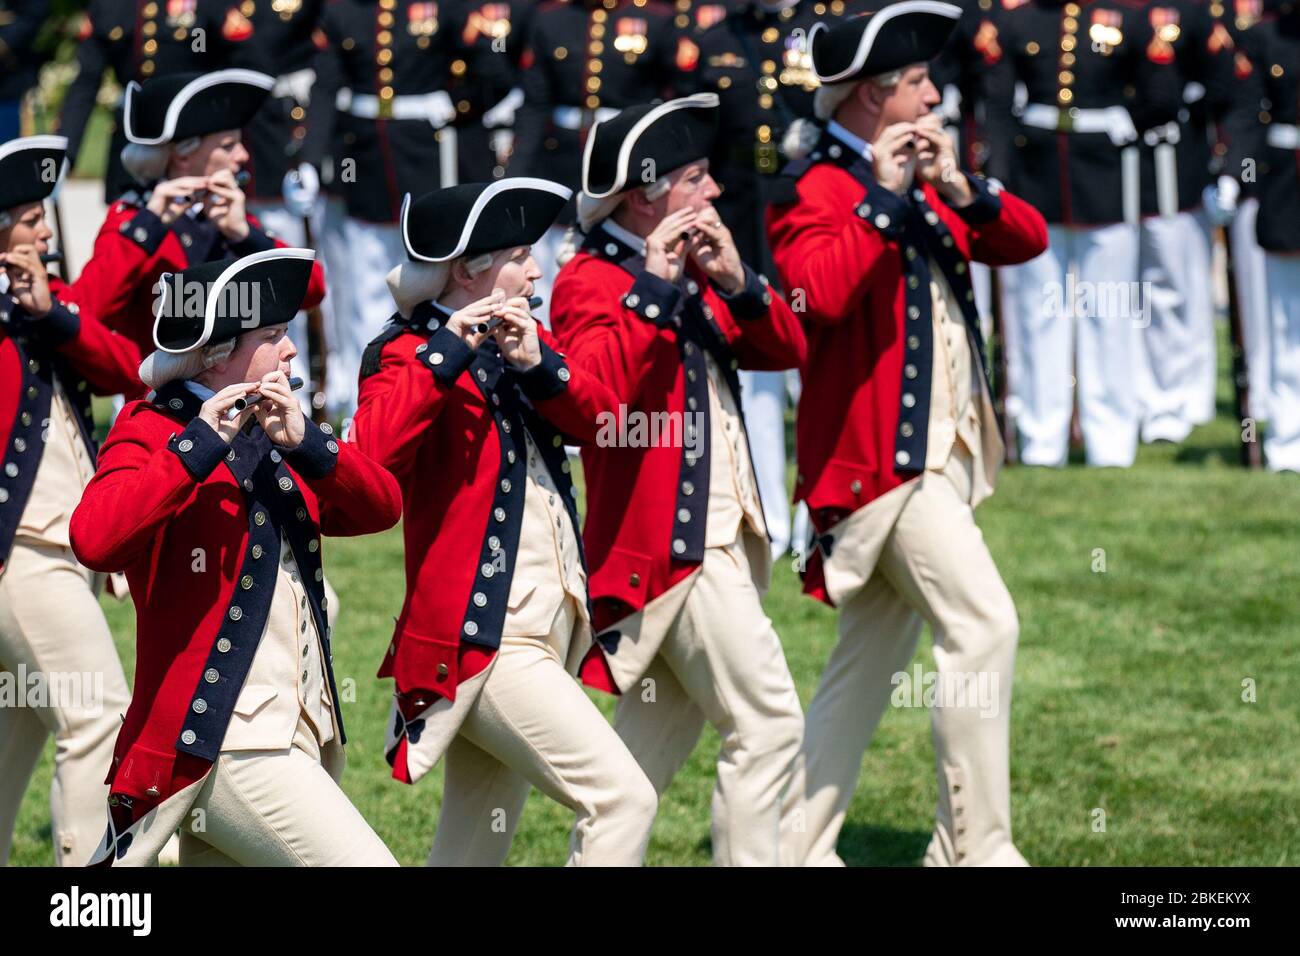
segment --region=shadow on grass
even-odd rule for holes
[[[841,832],[838,847],[839,855],[849,867],[919,866],[931,837],[931,831],[904,830],[883,826],[846,822]]]

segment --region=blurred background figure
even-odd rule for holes
[[[110,204],[137,184],[122,167],[120,155],[127,142],[122,126],[121,93],[131,81],[139,82],[180,72],[206,72],[220,68],[224,55],[222,29],[225,11],[221,0],[90,0],[79,28],[76,61],[78,69],[64,100],[58,130],[69,139],[69,156],[74,166],[107,71],[111,71],[118,93],[113,109],[113,131],[108,146],[104,201]]]
[[[317,50],[311,66],[315,73],[302,158],[316,169],[328,166],[332,192],[343,202],[342,230],[324,244],[327,267],[337,275],[330,292],[336,293],[327,401],[331,415],[347,420],[354,412],[361,356],[367,344],[377,336],[393,312],[384,276],[405,255],[398,225],[403,195],[455,184],[457,172],[456,109],[450,94],[452,64],[460,55],[459,37],[462,26],[458,6],[413,0],[333,0],[326,5],[313,37]],[[346,257],[346,274],[335,267]]]
[[[35,85],[37,72],[42,59],[34,43],[48,15],[50,5],[48,0],[0,0],[0,144],[20,136],[22,130],[20,118],[23,96]]]
[[[1004,10],[995,23],[997,54],[990,53],[990,171],[1045,214],[1050,230],[1049,251],[1023,265],[1003,270],[1009,326],[1009,409],[1021,436],[1020,458],[1024,463],[1060,467],[1067,462],[1075,394],[1088,463],[1094,466],[1130,467],[1136,455],[1141,410],[1136,386],[1141,308],[1138,263],[1141,202],[1139,140],[1144,132],[1175,120],[1181,100],[1173,65],[1151,51],[1154,32],[1144,11],[1105,0],[1083,6],[1073,0],[1004,0]]]

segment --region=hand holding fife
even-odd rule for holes
[[[477,349],[489,333],[484,327],[495,314],[500,311],[506,301],[504,291],[497,288],[488,296],[474,302],[453,313],[446,321],[446,327],[461,338],[470,349]]]
[[[645,270],[673,284],[679,278],[685,259],[690,239],[682,235],[696,226],[698,216],[694,209],[684,208],[666,216],[646,239]]]
[[[41,319],[48,314],[53,304],[46,268],[33,244],[19,244],[7,253],[0,253],[0,263],[9,279],[9,292],[30,316]]]
[[[296,449],[305,438],[305,421],[301,406],[293,395],[289,379],[283,371],[278,370],[263,377],[257,388],[263,399],[252,407],[263,429],[274,443],[290,450]]]
[[[236,400],[258,389],[259,382],[249,382],[230,385],[208,398],[201,406],[198,417],[212,428],[225,443],[229,444],[253,416],[258,406],[251,405],[231,418],[226,417],[234,407]]]
[[[496,340],[505,361],[521,370],[528,370],[540,364],[541,352],[536,320],[528,310],[528,299],[521,296],[508,299],[498,312],[501,322],[491,333]]]
[[[745,272],[731,233],[713,206],[700,211],[695,223],[697,232],[688,255],[726,294],[733,295],[743,290],[745,283]]]
[[[199,195],[207,188],[208,182],[207,177],[193,176],[185,176],[159,182],[153,189],[146,207],[167,225],[173,222],[199,200]]]
[[[873,167],[876,180],[885,188],[898,195],[903,195],[911,185],[917,161],[916,151],[917,123],[897,123],[886,127],[872,145]]]
[[[209,194],[206,216],[220,231],[224,237],[232,242],[242,242],[249,234],[249,227],[246,214],[246,196],[236,181],[235,174],[228,169],[224,169],[207,179]]]
[[[950,205],[959,208],[969,204],[974,198],[965,175],[960,170],[953,141],[943,130],[941,117],[935,113],[928,113],[914,124],[918,141],[916,173],[922,180],[931,184]]]

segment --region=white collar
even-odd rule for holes
[[[634,250],[643,257],[646,255],[647,245],[645,239],[632,233],[617,223],[611,216],[602,222],[604,229],[613,237]]]
[[[206,401],[216,393],[213,390],[191,379],[186,379],[184,384],[192,393],[199,397],[201,401]]]
[[[827,131],[838,138],[869,162],[873,162],[873,156],[871,145],[836,121],[832,120],[827,124]]]

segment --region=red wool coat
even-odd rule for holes
[[[948,206],[927,183],[900,197],[877,184],[866,161],[827,132],[809,157],[789,164],[783,172],[787,189],[767,211],[768,235],[783,287],[800,308],[809,343],[796,431],[798,469],[794,499],[807,501],[815,529],[819,531],[921,473],[926,457],[933,347],[929,259],[936,261],[956,296],[983,362],[982,341],[967,264],[973,260],[995,266],[1021,263],[1042,253],[1047,247],[1046,224],[1037,210],[994,183],[968,176],[976,199],[961,211]],[[823,597],[819,553],[813,552],[805,578],[805,590]]]
[[[704,351],[712,353],[738,398],[737,369],[779,370],[803,364],[806,341],[795,316],[782,298],[770,292],[765,279],[746,269],[747,286],[735,296],[722,296],[701,272],[693,271],[675,286],[645,271],[642,256],[598,225],[586,238],[582,249],[557,275],[550,314],[553,328],[574,363],[584,367],[612,389],[619,405],[648,417],[665,412],[679,421],[686,411],[709,413]],[[584,447],[583,457],[588,509],[584,538],[590,569],[589,586],[597,632],[633,613],[692,573],[702,562],[706,530],[709,456],[691,462],[685,448],[663,442],[645,447]],[[593,653],[581,672],[584,682],[613,692],[613,681],[603,660]],[[617,653],[615,635],[597,644],[605,654]],[[680,328],[672,320],[687,316]]]
[[[247,217],[251,233],[242,243],[231,245],[207,219],[182,216],[168,226],[144,206],[144,198],[133,192],[112,204],[95,242],[93,254],[76,282],[79,303],[113,329],[134,339],[143,357],[155,349],[152,337],[155,286],[162,272],[178,272],[192,265],[247,255],[272,248],[285,248],[286,244],[266,233],[253,215]],[[324,272],[319,261],[314,266],[303,309],[313,309],[325,296]]]
[[[79,417],[82,437],[93,462],[95,454],[90,398],[92,394],[105,395],[137,391],[142,387],[136,375],[141,356],[133,341],[112,332],[79,305],[77,291],[53,276],[49,283],[54,303],[49,315],[35,320],[8,294],[0,294],[0,450],[0,570],[5,564],[33,486],[45,445],[41,437],[53,400],[55,375]]]
[[[356,449],[308,422],[305,440],[294,452],[276,448],[256,424],[227,446],[210,427],[196,417],[201,401],[179,381],[160,389],[151,401],[130,402],[120,413],[102,449],[97,472],[71,519],[71,542],[78,559],[91,570],[126,572],[137,615],[137,657],[133,697],[118,738],[108,779],[117,834],[163,800],[204,776],[220,751],[226,728],[267,620],[276,582],[281,530],[287,536],[301,570],[326,655],[326,670],[341,732],[342,724],[329,656],[329,633],[325,613],[320,535],[356,535],[381,532],[400,518],[400,494],[395,478]]]
[[[437,304],[424,303],[406,320],[398,318],[368,349],[362,364],[358,406],[350,437],[364,453],[390,470],[401,484],[407,592],[393,638],[378,675],[395,679],[401,727],[389,756],[396,777],[410,783],[405,760],[408,732],[412,743],[419,739],[416,721],[438,696],[454,701],[458,685],[486,668],[500,643],[524,510],[527,458],[523,428],[528,429],[568,507],[575,528],[580,527],[564,444],[593,441],[601,412],[613,408],[613,395],[599,379],[568,363],[541,329],[543,360],[535,369],[520,373],[504,363],[492,342],[473,350],[443,325],[449,313]]]

